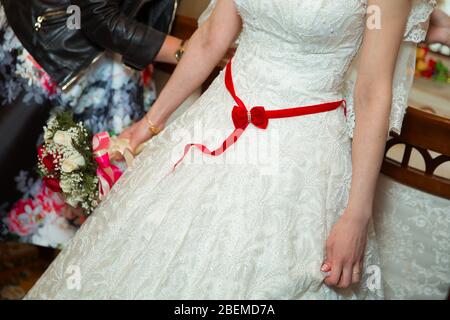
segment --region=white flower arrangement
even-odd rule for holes
[[[70,115],[66,113],[62,113],[51,117],[44,129],[44,143],[39,149],[39,154],[38,169],[46,184],[54,191],[61,192],[65,199],[66,203],[75,208],[81,207],[85,214],[89,215],[99,203],[98,179],[96,175],[97,166],[92,153],[92,136],[81,123],[75,123]]]

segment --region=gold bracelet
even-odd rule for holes
[[[146,113],[145,118],[146,120],[149,125],[149,130],[152,134],[153,135],[158,135],[162,130],[162,129],[157,127],[148,117]]]
[[[177,62],[179,62],[183,56],[185,52],[185,46],[186,40],[183,40],[180,45],[179,49],[177,50],[175,54],[175,59],[176,57]]]

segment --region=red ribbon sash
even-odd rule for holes
[[[180,160],[173,167],[174,170],[183,160],[191,148],[197,148],[203,153],[212,156],[218,156],[222,154],[238,140],[250,123],[261,129],[265,129],[268,127],[269,119],[275,119],[308,115],[337,110],[342,104],[344,108],[344,113],[346,116],[346,102],[345,100],[308,106],[304,106],[285,109],[271,110],[267,110],[262,106],[256,106],[248,110],[242,100],[237,96],[232,78],[231,61],[226,65],[225,84],[227,89],[233,98],[237,105],[232,108],[232,118],[235,128],[233,132],[229,135],[218,149],[211,151],[205,145],[192,143],[185,146],[184,153]]]

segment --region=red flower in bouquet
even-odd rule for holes
[[[46,149],[45,149],[42,145],[38,147],[38,155],[39,159],[43,164],[48,171],[49,173],[53,173],[55,169],[56,165],[55,161],[56,159],[55,155],[51,154],[52,153],[47,153]]]
[[[30,199],[20,199],[14,206],[8,215],[7,220],[8,227],[11,232],[20,236],[27,236],[33,233],[38,226],[37,217],[35,213],[36,209],[35,203]]]
[[[43,177],[43,181],[44,185],[54,192],[62,192],[62,191],[59,180],[55,179],[57,178]]]

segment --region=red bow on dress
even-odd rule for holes
[[[266,113],[265,108],[260,106],[254,107],[249,111],[244,107],[239,106],[235,106],[232,111],[232,119],[236,129],[240,129],[245,130],[247,126],[251,123],[257,127],[261,129],[267,129],[269,119]]]

